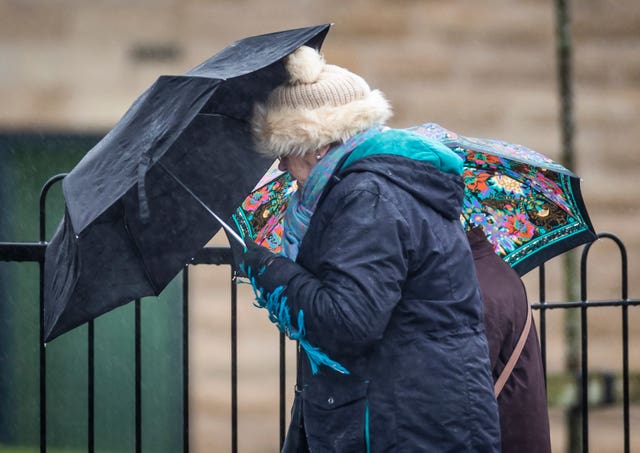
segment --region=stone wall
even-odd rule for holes
[[[132,103],[160,74],[181,74],[240,37],[328,22],[335,23],[324,44],[327,61],[348,67],[385,92],[396,109],[392,125],[406,126],[432,120],[465,135],[503,139],[524,144],[558,160],[561,148],[553,1],[533,0],[365,1],[251,0],[0,0],[0,131],[108,131]],[[632,297],[640,295],[640,235],[635,222],[640,222],[636,177],[640,165],[640,4],[637,0],[584,0],[573,2],[576,148],[576,172],[583,177],[582,189],[596,230],[616,232],[625,242],[629,253]],[[195,379],[194,432],[196,451],[219,451],[215,438],[228,438],[226,425],[213,422],[228,418],[226,400],[219,397],[218,386],[228,378],[210,359],[215,351],[224,359],[226,322],[207,312],[203,301],[194,330]],[[596,282],[589,292],[592,298],[612,298],[619,293],[613,249],[593,251],[600,266],[590,268]],[[276,417],[266,408],[275,402],[256,393],[249,407],[255,407],[253,429],[266,417]],[[216,277],[199,270],[194,275],[202,274],[195,286],[204,292],[219,291],[228,275]],[[562,297],[559,263],[549,264],[549,300]],[[264,313],[245,312],[248,330],[272,334]],[[275,440],[275,421],[264,442],[242,443],[242,451],[273,451],[267,445]],[[617,323],[595,329],[602,338],[617,331]],[[552,367],[561,367],[561,352],[551,354]],[[594,353],[606,363],[607,343]],[[536,286],[530,285],[531,300],[536,300]],[[247,364],[248,373],[257,373],[256,367]],[[247,340],[258,348],[263,340]],[[562,442],[562,433],[555,433],[556,442]]]
[[[557,158],[560,148],[553,7],[549,1],[531,0],[447,1],[312,1],[192,0],[102,0],[87,2],[72,0],[0,0],[0,96],[4,103],[0,115],[0,129],[109,130],[141,92],[161,74],[181,74],[239,37],[324,22],[336,23],[324,44],[327,59],[364,75],[373,85],[382,89],[394,103],[396,114],[393,124],[402,126],[432,120],[467,135],[503,138],[527,145]],[[640,116],[640,58],[637,50],[640,39],[640,5],[633,0],[615,1],[584,0],[573,5],[575,49],[575,100],[578,156],[575,171],[585,178],[584,189],[598,230],[622,230],[618,216],[637,216],[632,174],[640,163],[640,154],[634,149],[639,137],[637,123]]]

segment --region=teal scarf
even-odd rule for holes
[[[343,143],[330,149],[324,157],[312,168],[305,185],[292,196],[284,216],[283,254],[289,258],[295,261],[297,257],[300,245],[308,228],[312,216],[327,183],[335,171],[336,167],[343,157],[365,141],[386,129],[381,126],[375,126],[355,135]]]

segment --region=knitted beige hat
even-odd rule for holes
[[[299,156],[328,144],[346,140],[357,133],[378,124],[383,124],[392,114],[390,105],[379,90],[371,90],[363,78],[338,66],[325,64],[323,57],[311,47],[302,46],[286,58],[285,65],[290,77],[287,83],[276,88],[269,96],[266,102],[256,107],[252,121],[252,127],[259,151],[272,157]]]

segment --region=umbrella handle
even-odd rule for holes
[[[165,166],[160,162],[156,163],[168,174],[200,204],[211,216],[215,218],[224,229],[237,241],[246,249],[246,245],[243,239],[238,235],[236,231],[232,228],[225,222],[214,212],[197,196],[193,192],[172,172]]]

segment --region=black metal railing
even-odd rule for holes
[[[622,328],[622,405],[624,425],[624,452],[630,452],[630,409],[629,340],[629,306],[640,306],[640,300],[628,298],[628,269],[626,248],[618,237],[609,233],[600,233],[597,239],[612,241],[617,245],[621,258],[621,298],[611,300],[587,300],[587,264],[589,251],[595,243],[588,244],[583,248],[580,269],[581,301],[546,302],[546,278],[544,265],[539,268],[539,302],[531,305],[539,313],[539,330],[545,373],[547,377],[547,311],[561,309],[580,309],[581,343],[581,371],[576,378],[575,388],[579,389],[579,397],[575,407],[580,411],[582,426],[582,451],[589,452],[589,385],[594,376],[589,374],[587,317],[589,308],[602,307],[620,307]],[[65,176],[57,175],[46,182],[40,194],[40,223],[39,242],[31,243],[0,242],[0,261],[34,262],[39,264],[40,279],[39,374],[40,449],[41,453],[47,452],[47,366],[43,327],[43,273],[46,244],[46,197],[50,188]],[[232,256],[230,249],[223,247],[206,247],[199,252],[183,270],[182,281],[182,396],[183,408],[182,419],[183,453],[189,451],[189,279],[189,267],[193,265],[228,265],[231,270]],[[230,276],[231,294],[230,298],[231,332],[231,450],[235,453],[238,449],[238,414],[237,287],[232,270]],[[141,357],[141,320],[140,299],[134,301],[134,349],[135,389],[135,452],[142,452],[142,405],[141,377],[143,372]],[[92,320],[87,331],[88,400],[87,405],[87,452],[93,452],[95,448],[95,395],[94,391],[95,379],[94,355],[95,349],[94,324]],[[285,337],[280,333],[279,400],[279,440],[283,443],[286,425]],[[618,402],[610,390],[608,403]],[[611,385],[611,379],[603,379],[604,385]]]
[[[580,326],[581,352],[580,373],[576,378],[580,396],[575,406],[568,410],[579,410],[581,422],[581,449],[584,453],[589,451],[589,407],[590,403],[589,390],[592,380],[607,389],[597,393],[605,395],[599,403],[609,404],[622,403],[623,419],[624,452],[628,453],[630,449],[630,383],[629,360],[629,326],[628,307],[640,305],[640,300],[628,298],[628,265],[626,248],[624,244],[616,235],[609,233],[599,233],[597,241],[586,244],[583,249],[580,262],[580,301],[546,302],[546,286],[545,265],[540,266],[539,283],[540,302],[532,304],[532,308],[540,311],[540,335],[541,349],[545,376],[548,380],[547,365],[546,311],[556,309],[580,309]],[[621,307],[622,383],[622,400],[618,401],[612,389],[615,384],[615,377],[609,373],[602,373],[602,379],[595,381],[589,372],[588,357],[588,308]],[[612,240],[620,251],[621,298],[617,299],[605,300],[588,300],[587,293],[587,265],[589,252],[594,244],[602,240]]]

